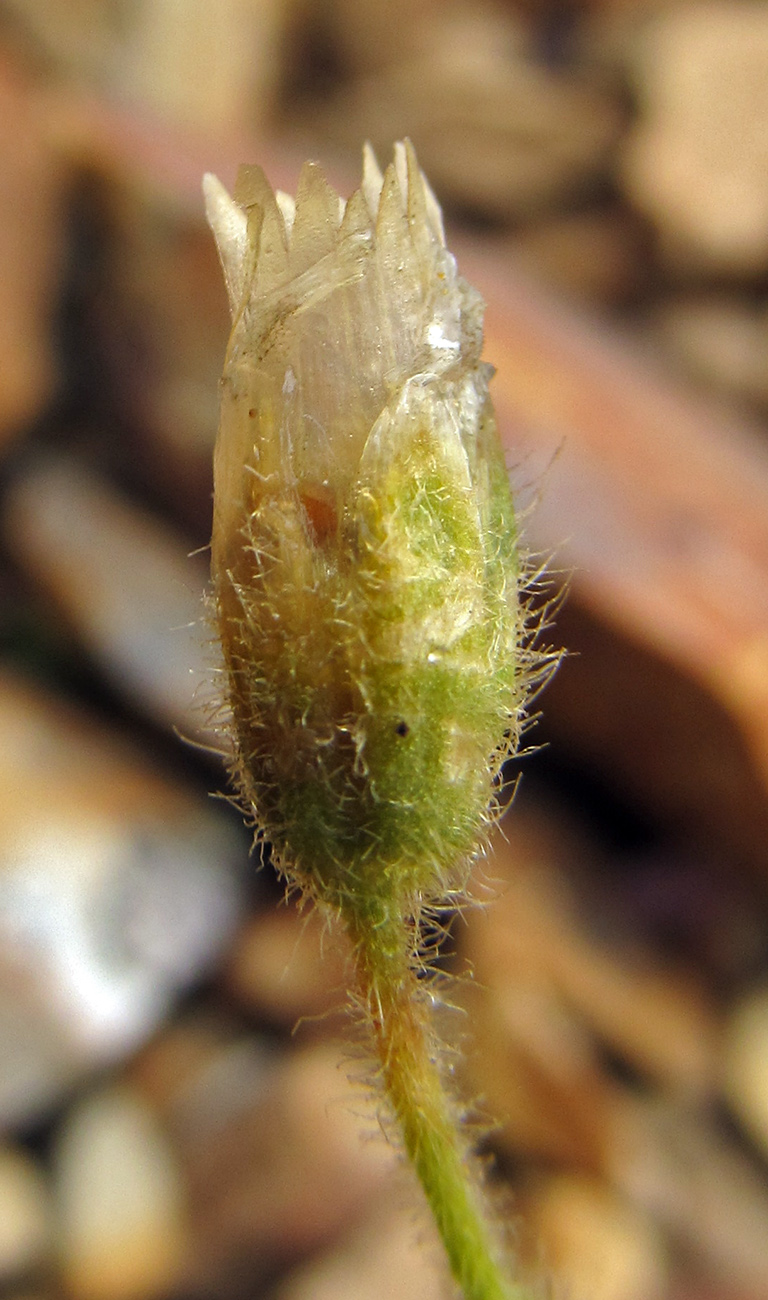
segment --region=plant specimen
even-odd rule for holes
[[[354,942],[358,1001],[372,1029],[386,1098],[432,1209],[465,1300],[498,1300],[518,1292],[504,1277],[457,1109],[446,1092],[442,1059],[430,1012],[435,986],[425,971],[423,924],[464,899],[469,869],[497,812],[502,762],[517,748],[532,657],[527,645],[514,509],[488,391],[491,369],[481,361],[482,305],[445,246],[440,210],[407,141],[382,176],[371,150],[365,149],[362,187],[344,204],[313,163],[302,169],[296,199],[272,190],[259,167],[241,167],[233,199],[211,175],[204,180],[208,213],[221,256],[233,320],[222,380],[220,429],[216,448],[212,572],[216,619],[225,659],[234,746],[233,775],[240,800],[289,885],[340,918]]]

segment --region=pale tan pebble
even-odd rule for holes
[[[621,113],[612,95],[575,77],[551,71],[528,50],[524,27],[507,12],[490,8],[479,13],[459,7],[451,10],[435,28],[427,46],[352,84],[321,110],[322,128],[333,141],[352,147],[367,133],[378,149],[407,133],[417,142],[421,164],[444,201],[462,204],[501,219],[524,218],[586,190],[605,169],[621,126]],[[318,128],[315,112],[309,127]]]
[[[351,1063],[340,1045],[326,1042],[287,1052],[268,1051],[254,1039],[242,1039],[223,1044],[192,1070],[164,1113],[184,1164],[189,1189],[194,1245],[185,1279],[192,1288],[213,1286],[237,1265],[253,1279],[328,1244],[365,1213],[391,1181],[399,1161],[381,1134],[372,1089],[351,1081],[348,1075],[367,1071],[364,1062]]]
[[[576,935],[572,948],[559,951],[553,962],[553,973],[563,1000],[582,1014],[593,1032],[636,1070],[657,1083],[689,1097],[705,1097],[714,1090],[719,1042],[719,1021],[711,998],[693,970],[677,969],[656,961],[649,952],[632,954],[622,961],[618,946],[611,948],[592,943],[588,935]]]
[[[63,278],[66,193],[71,181],[66,170],[50,145],[39,83],[5,46],[0,51],[0,167],[3,178],[3,202],[0,229],[0,356],[2,360],[2,383],[0,387],[0,450],[31,426],[50,401],[58,384],[57,363],[54,354],[54,311]]]
[[[513,859],[523,873],[530,862],[571,860],[580,840],[556,807],[524,808],[519,802],[504,827],[506,842],[495,838],[489,856],[476,873],[475,888],[484,906],[465,913],[465,925],[456,930],[459,954],[468,964],[470,978],[460,980],[453,996],[468,1013],[463,1044],[470,1082],[468,1091],[479,1098],[481,1113],[494,1124],[497,1144],[514,1158],[534,1157],[596,1171],[604,1167],[606,1139],[615,1098],[611,1083],[603,1076],[590,1030],[562,997],[546,970],[546,953],[539,953],[527,926],[528,911],[521,897],[521,916],[511,924],[516,898],[507,896],[510,877],[519,889]],[[505,945],[510,936],[520,945],[513,969]]]
[[[153,0],[152,4],[129,7],[124,23],[124,38],[112,74],[119,91],[170,123],[201,132],[210,138],[223,138],[227,133],[264,128],[272,118],[283,72],[285,30],[291,8],[279,0],[218,0],[213,8],[204,0]]]
[[[82,84],[96,80],[102,85],[114,66],[119,40],[119,26],[114,5],[103,0],[72,0],[65,6],[51,6],[44,0],[8,0],[6,7],[12,14],[28,47],[49,66]]]
[[[691,295],[660,304],[654,313],[651,326],[657,336],[694,376],[731,394],[762,403],[768,402],[768,316],[764,309],[756,309],[745,300],[723,295]]]
[[[674,6],[649,25],[638,48],[635,73],[643,105],[637,125],[628,138],[623,165],[624,183],[629,194],[656,222],[669,255],[738,274],[759,271],[768,264],[768,10],[764,5],[728,0]]]
[[[723,1053],[723,1085],[728,1104],[764,1153],[768,1153],[768,989],[756,989],[741,999],[731,1011],[725,1033]]]
[[[32,1157],[18,1147],[5,1146],[0,1149],[0,1282],[21,1277],[46,1260],[52,1241],[52,1219],[50,1193],[44,1174]]]
[[[180,1172],[170,1147],[154,1116],[134,1090],[115,1084],[95,1093],[78,1104],[66,1117],[56,1139],[53,1154],[54,1181],[60,1224],[59,1263],[63,1284],[71,1300],[146,1300],[169,1293],[177,1282],[188,1245],[185,1197]]]
[[[129,462],[133,486],[146,488],[154,501],[167,504],[173,517],[187,526],[199,546],[210,534],[211,461],[218,416],[218,380],[228,316],[216,254],[200,214],[199,189],[207,155],[203,146],[198,154],[180,152],[178,135],[156,119],[138,116],[126,105],[118,112],[114,103],[61,94],[50,103],[51,130],[56,132],[60,149],[75,170],[95,173],[110,224],[95,288],[84,304],[83,332],[94,340],[102,370],[97,380],[105,390],[107,406],[126,430],[129,446],[115,447],[108,428],[102,432],[104,455],[121,471]],[[278,162],[274,174],[285,176],[288,165]]]
[[[313,20],[324,24],[333,49],[339,54],[355,76],[386,66],[412,54],[415,49],[423,49],[434,37],[436,28],[445,18],[445,7],[440,0],[389,0],[388,4],[374,3],[361,4],[355,0],[327,0],[309,5],[304,1],[306,8],[314,8]]]
[[[204,1],[160,0],[125,8],[99,0],[73,0],[65,6],[49,5],[43,0],[10,0],[10,8],[51,66],[87,87],[110,85],[112,93],[141,107],[159,119],[220,136],[228,130],[244,130],[262,125],[264,118],[272,113],[282,65],[282,35],[288,8],[278,0],[221,0],[213,10]]]
[[[317,910],[300,911],[291,902],[284,906],[258,912],[239,932],[222,973],[223,986],[242,1004],[272,1022],[288,1028],[328,1030],[330,1016],[345,1012],[351,959],[348,942],[338,926],[324,920]]]
[[[280,1253],[300,1224],[313,1240],[337,1220],[339,1209],[349,1208],[348,1196],[360,1196],[363,1206],[394,1164],[394,1154],[380,1132],[372,1090],[349,1079],[368,1072],[363,1062],[350,1062],[347,1049],[334,1042],[284,1049],[256,1035],[236,1034],[223,1017],[197,1015],[168,1028],[140,1054],[130,1067],[129,1078],[161,1116],[173,1140],[188,1177],[200,1267],[206,1267],[209,1253],[225,1259],[231,1238],[242,1236],[244,1247],[260,1254]],[[312,1206],[308,1215],[290,1208],[305,1197]],[[348,1193],[346,1167],[354,1168]],[[316,1195],[318,1179],[324,1190]]]
[[[609,1139],[610,1158],[605,1175],[625,1197],[655,1220],[695,1268],[707,1277],[717,1295],[722,1291],[747,1300],[762,1300],[768,1293],[768,1260],[764,1246],[768,1237],[768,1191],[762,1171],[751,1157],[727,1136],[707,1112],[694,1110],[658,1096],[644,1097],[627,1093],[623,1109],[614,1114]]]
[[[350,1233],[332,1250],[293,1272],[277,1292],[275,1300],[415,1300],[445,1300],[453,1291],[436,1234],[417,1198],[418,1194],[414,1185],[396,1199],[385,1197],[370,1216]]]
[[[581,6],[581,16],[575,42],[576,58],[585,67],[598,70],[602,76],[608,76],[622,83],[626,81],[627,67],[632,65],[638,42],[651,17],[680,4],[682,0],[597,0]]]
[[[172,1021],[135,1056],[127,1069],[130,1080],[170,1129],[182,1152],[188,1139],[186,1124],[189,1115],[192,1135],[197,1138],[207,1127],[207,1116],[210,1111],[218,1118],[222,1110],[222,1101],[215,1085],[219,1062],[238,1041],[233,1028],[219,1007],[208,1011],[194,1013]],[[205,1099],[199,1107],[188,1099],[212,1097],[209,1105]],[[255,1055],[260,1052],[259,1039],[250,1040]],[[251,1105],[255,1094],[248,1094],[245,1100]]]
[[[629,1203],[608,1186],[596,1179],[573,1173],[545,1178],[524,1201],[525,1237],[530,1243],[530,1253],[542,1272],[550,1278],[555,1294],[566,1296],[571,1300],[662,1300],[668,1293],[668,1252],[662,1234],[649,1216]]]
[[[105,676],[142,712],[165,727],[210,744],[222,744],[214,725],[217,654],[204,618],[203,595],[209,578],[206,557],[190,555],[191,546],[168,525],[131,503],[104,479],[70,458],[38,458],[14,481],[7,496],[3,529],[7,545],[22,568],[49,594]]]
[[[664,966],[637,943],[631,951],[596,940],[582,916],[563,869],[572,859],[573,847],[563,839],[560,845],[531,837],[516,809],[494,841],[486,872],[499,883],[490,907],[470,912],[462,946],[479,982],[506,999],[519,987],[537,986],[550,1001],[563,1007],[643,1074],[684,1093],[706,1095],[716,1088],[719,1021],[710,997],[691,971]]]
[[[614,1087],[602,1074],[594,1048],[586,1031],[545,985],[520,980],[501,992],[466,983],[456,989],[455,1000],[468,1012],[468,1031],[463,1043],[469,1094],[477,1097],[480,1116],[492,1123],[495,1144],[515,1159],[531,1157],[597,1171],[605,1167],[611,1120],[616,1100]]]
[[[182,1070],[181,1077],[175,1081],[172,1093],[161,1099],[161,1106],[179,1150],[193,1176],[213,1149],[219,1138],[249,1121],[270,1096],[281,1069],[282,1054],[254,1035],[236,1035],[230,1030],[221,1035],[219,1043],[209,1042],[206,1050],[202,1041],[196,1045],[200,1055],[196,1061],[191,1058],[196,1048],[190,1041],[186,1046],[191,1055],[183,1062],[184,1047],[177,1041],[175,1053],[171,1050],[171,1060],[175,1057]]]
[[[98,1067],[118,1061],[144,1041],[164,1018],[178,993],[210,968],[236,925],[240,904],[239,874],[244,846],[193,791],[160,775],[134,750],[89,717],[10,675],[0,675],[0,1008],[0,1125],[11,1126],[37,1120],[65,1089]]]

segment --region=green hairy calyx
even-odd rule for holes
[[[234,320],[222,380],[221,421],[216,451],[212,572],[216,617],[226,665],[236,788],[287,881],[343,919],[356,945],[359,996],[370,1013],[388,1098],[434,1210],[455,1274],[469,1298],[512,1294],[497,1272],[460,1136],[445,1098],[418,981],[419,916],[459,897],[495,812],[502,763],[519,741],[525,681],[515,517],[488,389],[490,368],[481,362],[482,302],[460,277],[445,245],[439,208],[406,141],[383,177],[367,149],[361,188],[344,204],[314,164],[302,170],[296,200],[272,190],[259,167],[242,167],[232,199],[214,177],[205,177],[207,208],[223,265]]]

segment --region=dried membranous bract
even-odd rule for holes
[[[222,384],[221,424],[216,451],[212,566],[217,622],[226,659],[239,791],[286,875],[317,900],[341,911],[354,928],[410,913],[459,889],[491,815],[501,762],[516,744],[522,707],[521,624],[515,518],[488,390],[490,368],[481,362],[482,302],[458,274],[444,240],[439,209],[407,142],[382,177],[371,151],[365,153],[362,185],[345,204],[312,163],[302,169],[296,199],[272,191],[259,167],[242,167],[232,199],[214,177],[205,178],[208,213],[223,264],[233,319]]]

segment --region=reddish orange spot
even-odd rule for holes
[[[323,544],[335,533],[338,523],[335,495],[322,484],[303,484],[299,493],[300,499],[318,544]]]

